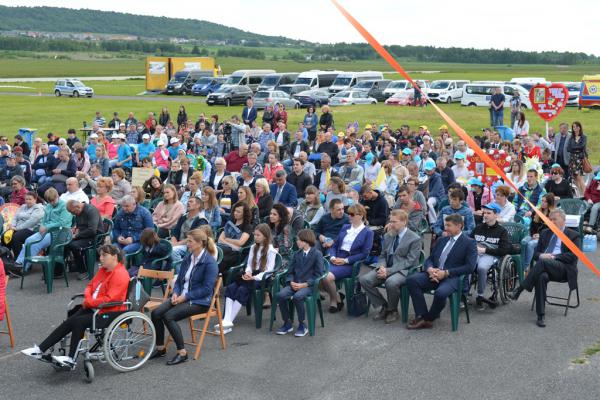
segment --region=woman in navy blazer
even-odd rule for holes
[[[177,322],[190,316],[207,312],[211,302],[218,273],[217,263],[211,254],[217,253],[214,241],[201,229],[197,229],[188,232],[187,245],[189,252],[182,262],[181,267],[173,288],[173,295],[151,313],[151,318],[156,330],[156,349],[150,358],[164,357],[167,353],[164,344],[164,331],[165,325],[177,346],[177,355],[171,360],[166,365],[175,365],[186,361],[188,357],[184,345],[183,335]]]
[[[329,274],[323,281],[323,287],[328,293],[330,297],[330,305],[329,312],[334,313],[340,311],[343,307],[343,294],[341,295],[337,292],[335,282],[338,279],[349,278],[352,274],[352,267],[355,262],[363,260],[367,258],[373,245],[374,233],[365,224],[367,212],[365,208],[360,204],[354,204],[347,209],[351,224],[343,226],[338,236],[329,251],[331,264]]]

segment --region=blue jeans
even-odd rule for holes
[[[523,270],[526,271],[529,269],[532,260],[534,255],[535,249],[537,245],[538,241],[537,239],[533,239],[529,236],[528,236],[524,239],[528,242],[527,243],[524,259]]]
[[[174,246],[172,251],[171,258],[171,262],[173,266],[175,266],[176,273],[179,273],[181,262],[185,256],[187,252],[187,246],[185,245],[177,245],[179,246]]]
[[[288,174],[291,174],[292,170],[293,160],[291,159],[287,159],[281,162],[284,168]]]
[[[37,256],[40,251],[49,247],[51,243],[51,235],[45,234],[41,235],[39,232],[34,234],[26,239],[22,248],[16,260],[16,263],[23,265],[25,271],[29,270],[29,265],[24,265],[25,253],[25,248],[28,244],[41,239],[41,241],[30,246],[30,256]]]
[[[297,311],[298,317],[298,321],[302,324],[305,320],[305,310],[304,299],[312,293],[312,288],[310,287],[304,288],[294,292],[291,286],[285,286],[277,295],[277,302],[279,306],[282,317],[284,323],[290,320],[288,301],[291,298]]]
[[[503,111],[504,109],[503,108],[499,110],[492,110],[492,119],[493,124],[491,124],[495,127],[498,126],[502,126],[504,125],[503,120]]]
[[[487,283],[487,274],[492,265],[498,260],[498,258],[487,254],[482,254],[478,256],[477,266],[478,278],[477,296],[482,296],[484,295]]]
[[[117,242],[114,242],[113,245],[117,246],[123,250],[125,254],[129,254],[134,253],[142,246],[139,242],[135,242],[128,245],[123,246]]]

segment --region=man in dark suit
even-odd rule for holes
[[[567,281],[571,291],[577,287],[577,257],[550,229],[546,229],[541,232],[534,256],[535,265],[530,271],[524,281],[515,288],[508,296],[513,300],[517,300],[523,290],[532,291],[535,287],[535,296],[537,319],[537,326],[545,327],[544,315],[545,311],[546,290],[548,281],[563,282]],[[566,216],[563,210],[555,209],[548,214],[550,219],[578,248],[580,239],[577,232],[565,227]]]
[[[273,199],[273,204],[280,203],[288,207],[296,207],[298,202],[297,198],[297,194],[296,187],[288,182],[286,182],[286,173],[284,169],[277,171],[274,179],[275,183],[270,186],[270,192]]]
[[[381,311],[372,319],[376,321],[383,320],[388,324],[397,321],[399,317],[398,310],[401,288],[406,282],[406,270],[418,265],[422,242],[418,235],[408,229],[408,214],[402,210],[391,210],[388,233],[385,235],[383,247],[379,260],[374,269],[359,277],[360,285],[365,291],[373,307],[381,307]],[[384,283],[387,296],[387,301],[377,287]]]
[[[304,198],[306,188],[312,184],[312,180],[310,176],[304,172],[304,162],[301,158],[297,158],[293,160],[293,168],[292,173],[287,176],[287,182],[295,186],[297,195],[300,199]]]
[[[242,118],[245,125],[251,126],[254,121],[256,120],[257,116],[257,111],[255,107],[253,105],[253,100],[251,99],[247,99],[246,103],[246,107],[244,107],[242,114]]]
[[[428,329],[432,328],[434,320],[438,318],[446,303],[446,299],[459,288],[459,276],[473,272],[477,262],[477,253],[476,242],[462,232],[463,220],[459,214],[450,214],[445,221],[445,231],[448,235],[438,239],[429,258],[425,261],[424,272],[413,274],[407,278],[407,285],[413,304],[415,312],[415,319],[408,324],[407,329]],[[435,290],[432,306],[428,311],[423,293],[431,290]]]

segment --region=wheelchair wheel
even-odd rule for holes
[[[518,285],[519,281],[519,276],[517,266],[515,260],[510,256],[504,256],[500,263],[500,270],[499,277],[500,275],[499,290],[500,298],[503,304],[507,304],[510,300],[507,295]]]
[[[84,368],[85,378],[86,382],[91,383],[95,377],[95,373],[94,368],[91,362],[92,361],[85,361],[84,364]]]
[[[106,361],[116,370],[120,372],[126,372],[135,370],[141,367],[148,359],[154,350],[156,335],[155,329],[149,317],[142,313],[130,311],[120,315],[114,319],[107,329],[105,330],[103,347]]]

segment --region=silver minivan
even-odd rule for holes
[[[91,97],[94,95],[94,91],[92,88],[85,85],[78,79],[73,79],[67,78],[65,79],[60,79],[55,83],[54,92],[55,96],[59,97],[63,95],[74,97],[81,97],[79,96]]]
[[[267,91],[279,89],[280,86],[285,85],[293,84],[300,73],[277,73],[265,76],[261,83],[258,87],[258,91]]]

